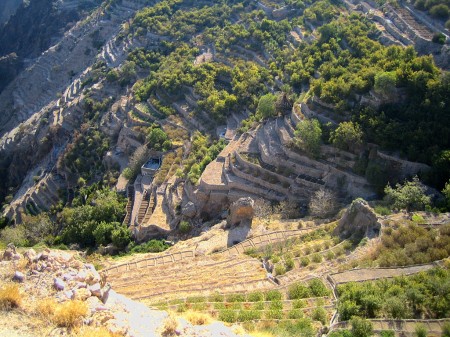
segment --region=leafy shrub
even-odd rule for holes
[[[275,275],[282,275],[286,273],[286,269],[284,265],[282,264],[276,264],[275,267]]]
[[[320,254],[316,253],[314,254],[313,254],[311,258],[314,263],[318,263],[322,262],[322,256]]]
[[[233,323],[236,322],[237,318],[237,314],[234,310],[230,310],[224,309],[226,310],[221,310],[219,311],[218,320],[229,323]]]
[[[218,293],[213,293],[215,294],[210,295],[209,300],[211,302],[223,302],[224,300],[224,296]]]
[[[378,214],[383,216],[390,215],[392,213],[390,209],[388,207],[380,205],[376,205],[378,206],[375,206],[374,211]]]
[[[166,244],[164,240],[159,240],[153,239],[149,241],[132,247],[131,250],[132,253],[154,253],[161,252],[171,247],[167,244]]]
[[[191,296],[193,297],[188,297],[186,300],[187,303],[194,303],[205,302],[206,300],[206,298],[202,296]]]
[[[312,279],[308,284],[309,290],[310,288],[311,294],[315,297],[321,297],[329,295],[330,291],[330,290],[326,288],[326,287],[321,280],[317,279]]]
[[[191,224],[187,221],[181,221],[179,225],[179,229],[180,233],[186,234],[190,232],[192,228]]]
[[[293,309],[288,312],[288,318],[292,319],[296,319],[303,318],[303,311],[298,309]]]
[[[247,295],[247,300],[250,302],[260,302],[264,300],[264,294],[261,292],[252,292]]]
[[[302,299],[296,299],[298,300],[294,300],[293,304],[292,304],[294,309],[300,309],[306,307],[307,305],[306,301]]]
[[[351,321],[351,327],[352,325],[351,331],[354,337],[369,337],[373,335],[373,327],[371,322],[367,320],[358,317],[354,317]]]
[[[314,309],[312,313],[312,319],[321,322],[324,326],[327,322],[327,313],[325,309],[321,307],[318,307]]]
[[[280,300],[282,299],[282,295],[280,291],[276,290],[269,290],[269,291],[265,293],[265,297],[266,301],[273,301]]]
[[[310,263],[310,261],[308,257],[302,257],[300,261],[301,266],[305,267],[309,265]]]
[[[241,294],[231,294],[227,296],[227,301],[230,302],[244,302],[245,300],[245,295]]]
[[[261,311],[255,310],[240,310],[238,313],[237,317],[237,321],[240,322],[245,322],[253,320],[261,319],[262,314]]]
[[[311,292],[309,287],[303,284],[299,283],[296,283],[288,287],[288,295],[289,299],[299,299],[311,297]]]
[[[283,312],[282,310],[272,309],[273,310],[268,310],[265,314],[265,318],[268,319],[282,319],[283,317]]]
[[[174,315],[170,314],[169,315],[165,320],[161,334],[163,336],[170,336],[175,335],[178,324],[177,320]]]

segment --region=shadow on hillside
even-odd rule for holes
[[[241,222],[240,224],[233,226],[228,230],[227,247],[230,247],[239,243],[247,239],[249,233],[251,229],[251,222]]]

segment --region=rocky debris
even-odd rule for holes
[[[197,211],[196,207],[194,203],[190,201],[185,205],[183,207],[181,211],[181,214],[184,216],[188,218],[193,218],[197,213]]]
[[[245,197],[237,200],[230,205],[230,213],[228,217],[227,222],[229,226],[234,226],[239,225],[244,222],[251,223],[254,216],[254,200],[249,197]]]
[[[24,258],[28,259],[29,261],[33,261],[36,257],[37,254],[35,250],[31,248],[31,249],[28,250],[23,254]]]
[[[5,261],[16,260],[20,260],[21,256],[22,258],[21,254],[17,253],[14,244],[11,243],[7,245],[7,248],[3,254],[2,260]]]
[[[77,300],[85,302],[89,310],[87,316],[83,319],[83,324],[95,327],[106,327],[110,332],[127,337],[159,337],[168,316],[167,312],[154,310],[141,303],[134,301],[116,293],[106,281],[103,273],[98,273],[92,264],[84,263],[77,258],[77,253],[71,253],[46,249],[38,254],[30,249],[23,255],[28,261],[24,271],[15,271],[14,277],[19,281],[24,292],[31,294],[34,299],[53,298],[60,303],[72,300]],[[177,329],[181,335],[188,337],[224,336],[237,337],[232,330],[221,323],[217,322],[207,326],[194,326],[180,317]],[[16,267],[15,261],[5,261],[1,264],[9,267],[4,270],[10,270],[9,266]],[[58,330],[58,336],[69,336],[70,332],[62,328]],[[12,246],[7,248],[9,253],[14,254],[16,248]]]
[[[345,212],[340,220],[335,230],[335,234],[339,235],[342,238],[347,238],[351,237],[360,239],[365,236],[372,237],[378,235],[381,229],[381,225],[375,213],[365,200],[356,198]]]

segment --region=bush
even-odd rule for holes
[[[286,270],[289,271],[293,269],[295,265],[294,262],[295,261],[291,258],[287,258],[285,261]]]
[[[298,283],[296,283],[288,287],[288,295],[289,299],[299,299],[311,297],[311,292],[309,288],[305,285]]]
[[[240,322],[244,322],[261,319],[262,314],[261,311],[255,310],[240,310],[237,315],[237,321]]]
[[[163,336],[170,336],[175,335],[178,324],[177,319],[171,314],[169,314],[169,315],[164,322],[163,328],[161,334]]]
[[[311,292],[314,297],[321,297],[329,295],[330,291],[330,290],[326,288],[326,287],[321,280],[317,279],[314,279],[309,282],[308,286]]]
[[[446,38],[444,34],[440,33],[436,33],[433,35],[432,42],[437,43],[442,45],[445,44]]]
[[[41,317],[46,318],[52,317],[55,311],[57,304],[55,300],[51,298],[46,298],[39,301],[36,306],[36,314],[40,315]]]
[[[216,293],[214,294],[209,297],[209,301],[212,302],[223,302],[224,300],[224,296],[218,293]]]
[[[101,327],[85,327],[80,330],[80,332],[75,336],[78,337],[118,337],[122,336],[122,335],[115,333],[111,333],[107,328]]]
[[[259,292],[252,292],[254,293],[249,293],[247,296],[247,300],[250,302],[260,302],[264,300],[264,296],[263,293]]]
[[[373,327],[371,322],[365,319],[364,319],[357,317],[353,317],[351,321],[351,326],[352,326],[351,330],[354,337],[368,337],[372,336],[373,332]]]
[[[237,321],[237,314],[234,310],[230,310],[226,309],[225,310],[221,310],[219,311],[218,320],[229,323],[233,323]]]
[[[447,5],[443,4],[439,4],[432,7],[431,7],[429,11],[431,16],[442,19],[447,19],[449,15],[449,9]]]
[[[209,315],[202,313],[189,311],[183,315],[191,324],[196,325],[206,325],[210,323],[212,319],[211,318]]]
[[[288,312],[288,318],[291,319],[298,319],[303,318],[303,311],[298,309],[293,309]]]
[[[388,184],[384,190],[386,195],[385,198],[387,202],[391,204],[394,209],[405,209],[409,211],[420,210],[424,210],[428,205],[429,207],[431,202],[429,196],[425,195],[425,188],[416,176],[412,181],[407,181],[402,185],[397,183],[394,189]]]
[[[385,206],[377,205],[376,207],[375,205],[374,211],[378,214],[383,216],[390,215],[392,213],[390,209],[389,208]]]
[[[282,319],[283,317],[283,312],[282,310],[272,309],[273,310],[268,310],[265,314],[265,318],[268,319]]]
[[[302,257],[300,261],[301,266],[305,267],[309,265],[310,263],[310,261],[308,257]]]
[[[227,296],[227,301],[230,302],[245,302],[245,295],[241,294],[231,294]]]
[[[58,305],[55,310],[53,317],[53,320],[58,326],[71,328],[79,325],[82,323],[82,319],[88,314],[88,307],[86,303],[81,301],[76,300],[72,301],[72,300],[59,305]]]
[[[267,292],[266,293],[265,295],[266,301],[273,301],[280,300],[282,299],[282,295],[280,291],[276,290],[271,290]]]
[[[186,234],[190,232],[192,228],[191,224],[187,221],[181,221],[179,225],[179,229],[180,233],[185,234]]]
[[[295,299],[292,305],[294,309],[299,309],[303,308],[307,306],[307,302],[305,300],[301,299],[297,299],[296,301]]]
[[[20,307],[21,303],[22,303],[23,297],[17,284],[7,284],[1,288],[0,291],[0,310],[9,310]]]
[[[418,337],[427,337],[427,331],[426,327],[422,324],[419,324],[415,326],[415,335]]]
[[[286,269],[284,265],[280,264],[276,264],[278,265],[275,265],[275,275],[277,276],[282,275],[286,273]]]
[[[442,337],[450,337],[450,322],[446,322],[443,324],[442,331]]]
[[[322,257],[321,255],[316,253],[317,254],[313,254],[312,256],[312,260],[314,263],[318,263],[322,262]]]
[[[312,315],[313,320],[319,321],[320,322],[324,325],[326,325],[327,321],[327,313],[325,309],[321,307],[318,307],[313,310]]]

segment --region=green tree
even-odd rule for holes
[[[168,136],[161,128],[155,127],[156,128],[151,128],[147,136],[148,146],[153,149],[157,151],[166,151],[170,149],[172,145],[170,141]]]
[[[439,4],[434,6],[430,9],[430,15],[437,18],[443,19],[447,19],[449,15],[449,9],[447,5],[443,4]]]
[[[375,91],[382,94],[386,96],[390,96],[393,92],[395,90],[397,79],[396,73],[392,71],[393,72],[381,72],[376,74],[375,76],[375,80],[374,87]]]
[[[319,155],[321,142],[322,131],[320,127],[320,123],[315,119],[307,119],[298,123],[297,127],[294,133],[295,137],[294,139],[294,143],[297,147],[311,155],[316,157]]]
[[[330,141],[334,146],[343,150],[349,151],[354,150],[361,146],[363,142],[363,133],[359,124],[352,122],[343,122],[339,124],[337,129],[331,132]]]
[[[384,191],[385,193],[385,200],[395,209],[405,209],[409,211],[416,210],[424,210],[426,206],[429,206],[431,202],[430,197],[425,194],[425,188],[416,176],[412,181],[407,181],[402,185],[397,183],[394,189],[389,185],[386,186]]]
[[[123,249],[127,247],[127,246],[131,241],[132,240],[131,233],[126,227],[121,225],[112,231],[111,236],[112,243],[119,249]]]
[[[277,96],[269,93],[261,97],[258,104],[257,111],[257,118],[261,120],[264,119],[276,116],[276,106]]]
[[[447,209],[450,210],[450,179],[445,185],[443,190],[442,191],[443,194],[445,198],[446,203],[445,204]]]

